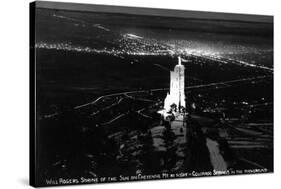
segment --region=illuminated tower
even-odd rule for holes
[[[167,112],[168,111],[171,109],[171,105],[175,104],[178,112],[181,108],[185,108],[186,107],[185,98],[185,91],[184,93],[185,86],[184,69],[185,69],[184,65],[181,64],[181,59],[182,58],[178,57],[178,63],[175,67],[173,72],[172,70],[170,73],[170,91],[167,95],[164,102],[164,108]]]

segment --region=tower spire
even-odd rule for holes
[[[181,65],[181,58],[182,57],[178,56],[178,65]]]

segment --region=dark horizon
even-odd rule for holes
[[[75,11],[90,12],[115,13],[127,15],[152,16],[162,16],[162,17],[194,19],[218,20],[222,20],[243,22],[254,22],[269,23],[273,23],[273,15],[244,14],[232,13],[203,11],[191,10],[167,9],[156,8],[142,7],[138,7],[120,6],[112,5],[86,4],[66,2],[59,2],[39,1],[35,1],[38,8],[43,8],[55,10]]]

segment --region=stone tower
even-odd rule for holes
[[[185,97],[185,81],[184,72],[185,68],[184,65],[181,64],[181,57],[178,57],[178,63],[175,67],[173,72],[172,70],[170,73],[170,91],[167,95],[164,102],[164,108],[167,112],[168,111],[171,109],[171,105],[176,105],[176,111],[180,111],[181,108],[186,108]]]

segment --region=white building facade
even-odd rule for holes
[[[176,110],[177,112],[181,111],[181,109],[186,108],[185,95],[185,79],[184,72],[185,68],[184,65],[181,64],[181,59],[182,58],[178,57],[178,63],[175,67],[173,72],[172,70],[170,73],[170,92],[168,92],[164,102],[164,108],[166,111],[170,111],[171,110],[171,106],[174,105],[176,106]]]

